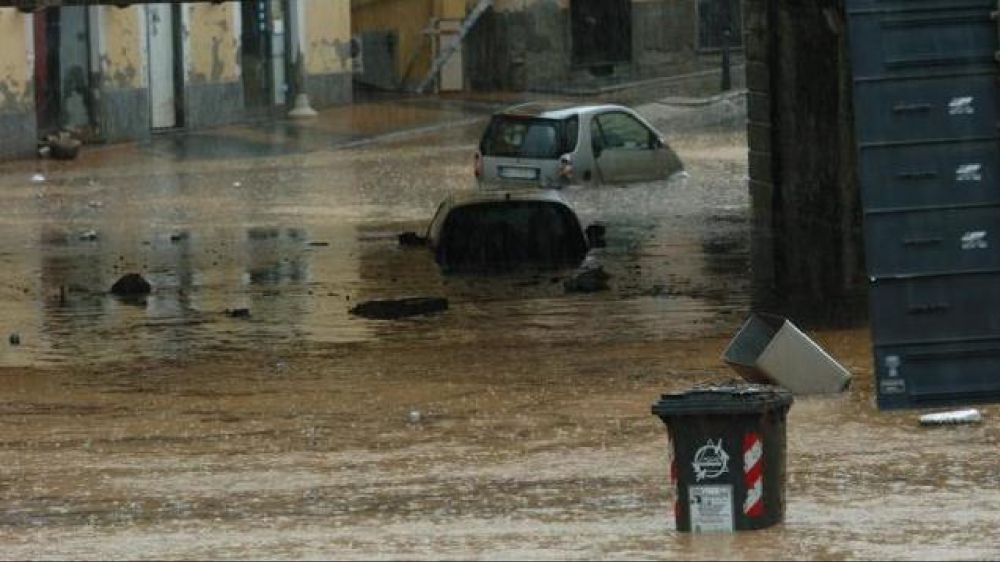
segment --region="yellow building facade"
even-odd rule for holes
[[[385,89],[394,84],[397,89],[411,89],[427,76],[435,56],[442,47],[441,40],[454,33],[475,1],[459,0],[351,0],[351,22],[354,35],[358,38],[370,33],[375,39],[366,42],[366,48],[379,49],[385,44],[387,59],[391,61],[392,75],[375,75],[372,79],[373,85]],[[452,87],[446,89],[464,89],[464,80],[459,80],[463,83],[461,88]],[[457,53],[457,60],[460,64],[461,53]],[[372,57],[376,61],[385,59]]]
[[[0,157],[33,153],[39,137],[66,130],[89,142],[111,142],[144,138],[156,130],[194,129],[241,121],[249,116],[284,115],[298,93],[307,93],[316,108],[352,101],[350,1],[346,0],[245,0],[216,2],[133,2],[125,6],[107,5],[40,7],[0,8]]]

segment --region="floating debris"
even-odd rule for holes
[[[752,313],[723,352],[722,360],[748,382],[782,386],[796,395],[843,393],[849,389],[853,375],[821,347],[790,321],[781,316],[763,313]]]
[[[31,181],[35,183],[41,183],[46,181],[46,177],[42,174],[40,173],[36,173],[31,177]]]
[[[76,159],[83,142],[74,138],[65,130],[56,135],[49,135],[47,138],[48,147],[50,148],[49,154],[53,159],[68,160]]]
[[[21,341],[20,335],[17,333],[12,333],[9,336],[8,342],[9,340],[10,345],[15,346],[20,345]]]
[[[226,315],[232,318],[249,318],[251,315],[249,308],[237,308],[235,309],[226,309],[225,312]]]
[[[94,241],[98,239],[99,235],[95,230],[90,230],[80,233],[79,240],[86,241]]]
[[[569,293],[591,293],[609,290],[608,280],[612,277],[602,269],[601,265],[581,271],[571,278],[564,281],[563,283],[565,291]]]
[[[980,412],[976,409],[965,409],[956,411],[942,412],[924,415],[920,417],[920,424],[924,426],[945,425],[973,424],[982,422],[982,417]]]
[[[121,277],[111,288],[111,293],[120,296],[130,296],[145,295],[150,293],[152,289],[151,284],[139,274],[135,273],[130,273]]]
[[[422,246],[427,244],[427,238],[420,236],[414,232],[405,232],[398,235],[398,243],[402,246]]]
[[[390,320],[419,315],[426,315],[447,310],[450,302],[445,298],[433,297],[412,297],[400,299],[368,301],[355,306],[350,310],[350,314],[372,319]]]

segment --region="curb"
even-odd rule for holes
[[[746,96],[748,93],[748,89],[735,89],[731,91],[703,98],[669,97],[651,102],[658,105],[688,107],[702,107]]]
[[[682,82],[686,80],[707,78],[719,76],[720,69],[710,69],[690,73],[621,83],[605,86],[570,88],[532,88],[531,92],[569,95],[576,96],[601,95],[629,89],[660,85],[665,86]],[[744,72],[745,64],[734,64],[731,69],[735,74]]]
[[[378,143],[396,140],[401,140],[413,136],[447,130],[447,129],[473,125],[489,117],[488,115],[484,115],[478,117],[455,120],[417,127],[409,129],[376,135],[362,139],[332,145],[332,149],[345,149],[356,148]]]

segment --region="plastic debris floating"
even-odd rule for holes
[[[925,426],[934,425],[950,425],[965,424],[982,423],[982,418],[981,413],[976,409],[961,410],[928,414],[924,415],[920,417],[920,424]]]

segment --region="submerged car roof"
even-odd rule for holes
[[[474,204],[507,201],[533,201],[558,203],[563,205],[570,206],[566,199],[554,190],[524,187],[526,188],[488,189],[469,190],[454,193],[445,198],[445,203],[452,208]]]
[[[469,190],[452,193],[441,203],[441,210],[434,218],[428,228],[428,235],[433,240],[437,239],[443,225],[444,220],[450,211],[457,208],[474,205],[504,202],[523,202],[530,201],[556,204],[566,207],[575,215],[575,211],[570,203],[556,191],[548,189],[530,188],[526,187],[521,189],[507,189]]]
[[[574,115],[589,114],[612,109],[629,109],[623,106],[614,104],[571,105],[566,103],[552,102],[529,102],[506,108],[497,112],[496,115],[502,115],[551,119],[563,119]]]

